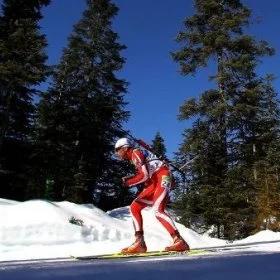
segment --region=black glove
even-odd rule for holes
[[[139,184],[136,186],[137,188],[136,196],[142,192],[144,188],[144,183],[140,183],[142,184]]]
[[[131,176],[126,176],[122,177],[122,184],[124,187],[128,187],[126,183],[126,181],[130,178],[134,176],[129,175]]]

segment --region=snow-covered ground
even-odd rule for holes
[[[63,202],[52,202],[40,200],[34,200],[22,202],[0,199],[0,261],[17,260],[52,258],[66,258],[72,255],[93,255],[117,252],[126,246],[133,242],[134,238],[132,222],[128,207],[113,210],[107,213],[91,205],[79,205],[65,201]],[[151,208],[143,210],[145,238],[149,250],[161,250],[171,243],[171,239],[164,228],[156,219]],[[221,240],[210,237],[206,235],[201,235],[177,223],[177,226],[181,234],[193,248],[219,246],[228,244],[225,240]],[[269,231],[263,231],[247,238],[234,243],[234,244],[280,240],[280,232],[276,233]],[[257,250],[276,251],[280,252],[279,242],[274,245],[260,245]],[[75,225],[68,222],[72,218],[84,220],[84,226]]]

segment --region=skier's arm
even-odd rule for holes
[[[140,184],[146,181],[149,177],[148,171],[145,163],[145,159],[143,154],[138,150],[134,150],[132,156],[132,161],[136,168],[136,174],[132,177],[129,178],[125,180],[124,184],[128,187],[129,187]]]

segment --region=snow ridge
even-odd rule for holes
[[[61,202],[53,202],[41,200],[32,200],[24,202],[19,202],[0,198],[0,261],[21,260],[47,258],[64,258],[74,254],[85,255],[93,255],[117,252],[122,248],[130,244],[134,239],[134,232],[131,218],[128,207],[116,209],[107,213],[91,205],[80,205],[65,201]],[[145,235],[148,250],[161,250],[171,243],[171,238],[161,224],[156,220],[152,208],[147,208],[142,211],[143,215]],[[181,224],[176,223],[179,231],[192,248],[218,246],[226,245],[228,241],[211,238],[206,235],[201,235],[192,230],[187,228]],[[274,233],[270,231],[262,231],[253,236],[237,242],[235,244],[263,241],[267,241],[280,240],[280,233]],[[69,223],[69,221],[72,217],[83,221],[83,226]]]

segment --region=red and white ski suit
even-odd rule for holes
[[[171,235],[174,235],[177,230],[172,219],[165,211],[166,204],[168,203],[169,195],[172,183],[172,179],[170,171],[163,161],[159,160],[153,155],[152,156],[146,155],[139,149],[129,149],[125,157],[132,162],[136,169],[136,174],[130,178],[126,178],[124,182],[125,186],[130,187],[144,182],[144,189],[140,192],[135,200],[131,203],[130,210],[132,215],[135,231],[143,231],[143,223],[141,210],[150,205],[154,210],[155,216]]]

